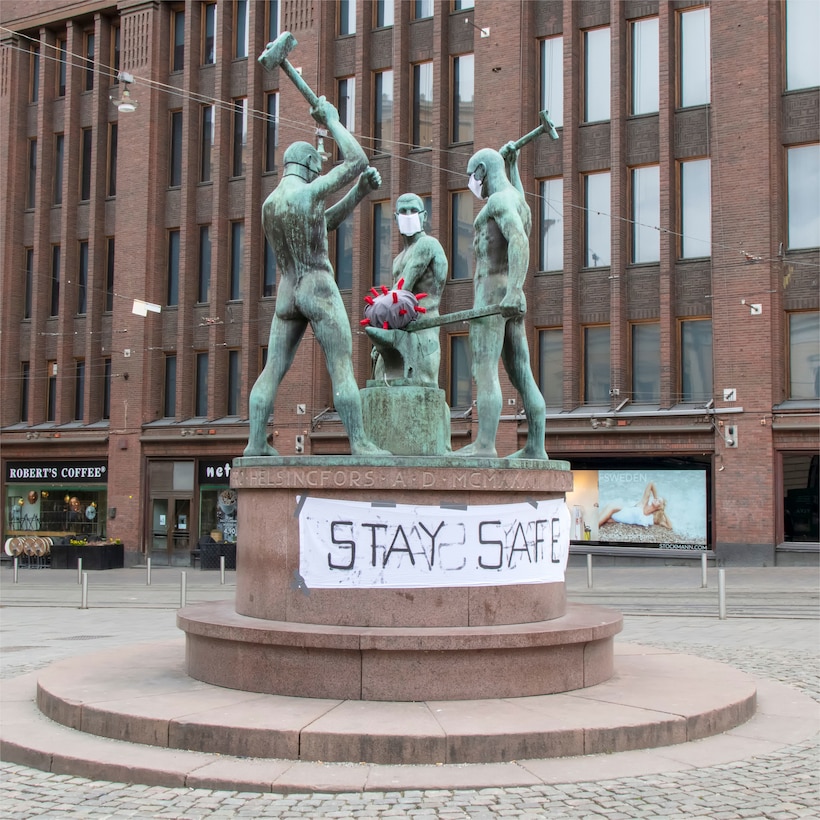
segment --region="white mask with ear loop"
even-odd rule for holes
[[[476,178],[475,174],[472,174],[468,181],[468,186],[471,191],[478,199],[482,200],[486,199],[482,191],[482,181]]]
[[[406,236],[412,236],[418,233],[422,230],[421,221],[419,213],[413,213],[409,214],[396,214],[397,225],[400,233]]]

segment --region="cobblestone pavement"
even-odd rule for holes
[[[734,763],[665,774],[655,774],[602,781],[508,788],[328,794],[322,793],[282,795],[127,785],[46,773],[13,764],[0,763],[0,809],[4,818],[169,818],[185,820],[204,818],[409,818],[420,819],[548,818],[554,820],[645,818],[693,820],[787,820],[820,817],[820,734],[812,740]],[[758,677],[768,677],[799,689],[820,703],[819,627],[816,604],[801,606],[798,617],[774,616],[720,620],[699,615],[638,615],[627,618],[621,639],[670,649],[728,663]],[[18,676],[69,654],[104,648],[133,635],[134,619],[139,620],[141,640],[153,640],[174,635],[173,610],[145,611],[111,608],[90,627],[89,611],[9,606],[4,596],[2,677]],[[808,568],[808,586],[794,594],[816,601],[817,571]],[[54,625],[55,641],[33,639],[47,619]],[[581,584],[576,582],[577,596],[568,580],[571,599],[583,598]],[[787,588],[780,593],[784,613],[789,608]],[[805,717],[819,726],[817,713]]]

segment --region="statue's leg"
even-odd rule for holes
[[[546,408],[545,401],[532,372],[529,352],[524,325],[523,317],[517,317],[508,321],[506,330],[504,347],[502,353],[502,360],[511,382],[521,396],[528,423],[528,431],[527,442],[524,448],[508,457],[512,458],[521,458],[544,459],[548,458],[545,448],[545,434]]]
[[[338,292],[335,299],[321,311],[315,311],[312,320],[313,331],[324,353],[332,384],[334,405],[340,416],[349,438],[352,455],[390,455],[390,453],[377,447],[365,434],[363,420],[361,398],[355,379],[352,363],[352,337],[349,322]]]
[[[498,372],[499,360],[503,347],[505,318],[495,315],[471,321],[469,337],[472,360],[472,372],[476,390],[476,403],[478,414],[478,429],[476,440],[471,444],[455,452],[455,455],[493,457],[497,456],[495,442],[502,409],[502,396]]]
[[[283,319],[275,315],[271,324],[267,360],[251,391],[249,402],[249,440],[244,452],[244,456],[275,456],[279,453],[267,443],[267,423],[274,406],[277,390],[292,363],[300,341],[307,325],[306,320]]]

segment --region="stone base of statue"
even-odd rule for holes
[[[235,606],[221,602],[191,606],[180,612],[177,622],[186,634],[187,673],[196,679],[223,687],[270,694],[353,700],[425,701],[515,697],[562,692],[601,683],[613,675],[613,637],[623,626],[620,613],[596,607],[567,605],[563,574],[557,582],[399,588],[354,587],[313,589],[300,573],[300,511],[306,503],[339,502],[379,506],[414,505],[426,509],[465,509],[489,504],[496,519],[481,523],[485,555],[498,557],[501,541],[494,535],[506,526],[498,514],[500,506],[563,499],[573,480],[567,463],[454,458],[325,456],[305,458],[243,458],[235,460],[231,480],[238,493],[237,592]],[[353,543],[343,507],[328,524],[330,536],[319,550],[321,560],[341,571],[353,566]],[[410,527],[394,535],[366,523],[368,539],[384,538],[409,560]],[[358,547],[369,569],[388,560],[383,549],[377,558],[369,540]]]
[[[399,379],[394,379],[387,385],[374,380],[368,381],[367,387],[361,390],[365,431],[368,437],[379,447],[399,456],[419,456],[443,455],[451,451],[450,441],[451,429],[450,412],[444,391],[437,387],[422,386]]]

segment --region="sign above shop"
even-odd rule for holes
[[[98,484],[107,482],[107,461],[52,461],[30,462],[10,461],[5,464],[5,483],[43,483]]]

